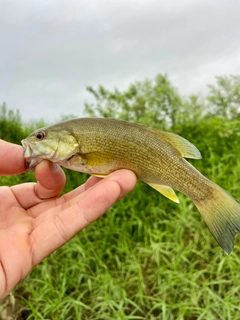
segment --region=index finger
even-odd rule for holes
[[[23,155],[23,148],[22,146],[7,142],[3,140],[0,140],[0,175],[13,175],[20,174],[26,171],[25,162]]]

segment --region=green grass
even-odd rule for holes
[[[236,242],[234,254],[228,256],[219,248],[191,202],[183,196],[179,195],[181,203],[179,206],[168,201],[146,186],[140,184],[131,194],[109,210],[107,214],[78,235],[62,248],[43,261],[14,292],[20,306],[19,318],[30,319],[150,319],[185,319],[189,320],[200,319],[239,319],[240,315],[239,271],[240,255],[239,237]]]
[[[240,236],[236,236],[234,252],[228,257],[216,243],[192,202],[183,195],[179,193],[180,205],[171,202],[143,183],[138,183],[136,189],[109,210],[107,214],[77,235],[67,244],[55,252],[32,271],[30,275],[11,293],[11,298],[15,299],[17,306],[16,319],[49,319],[68,320],[77,319],[106,320],[110,319],[123,320],[145,319],[150,320],[236,320],[240,319]],[[226,128],[210,128],[199,133],[197,126],[182,135],[195,143],[203,154],[203,160],[191,162],[206,176],[223,187],[240,200],[239,180],[240,174],[240,164],[238,160],[240,156],[238,132],[228,132],[229,123]],[[86,180],[86,175],[67,171],[68,181],[65,191],[72,189]],[[1,176],[0,184],[14,184],[32,179],[32,172],[22,176],[6,178]],[[224,137],[220,131],[226,132]]]

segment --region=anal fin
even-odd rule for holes
[[[147,184],[153,188],[166,197],[174,202],[179,203],[181,202],[179,200],[173,189],[167,186],[163,185],[156,184],[152,183],[148,183],[147,181]]]

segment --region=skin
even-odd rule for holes
[[[87,182],[74,190],[60,197],[59,196],[65,184],[66,178],[64,172],[59,166],[44,159],[35,169],[36,183],[26,183],[10,187],[0,187],[0,299],[4,298],[16,285],[24,279],[33,268],[54,251],[71,239],[74,235],[104,214],[114,203],[133,189],[136,183],[136,176],[130,170],[117,170],[104,179],[94,177],[90,177]],[[0,140],[0,175],[13,175],[20,174],[26,171],[22,147]]]

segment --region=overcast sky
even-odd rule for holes
[[[58,121],[63,114],[83,115],[83,102],[90,99],[85,87],[101,84],[108,88],[126,88],[131,81],[153,78],[159,73],[167,73],[172,82],[182,94],[196,93],[206,91],[206,84],[213,83],[215,75],[240,74],[240,0],[95,0],[0,0],[0,103],[5,101],[10,109],[19,109],[23,120],[45,118]]]

